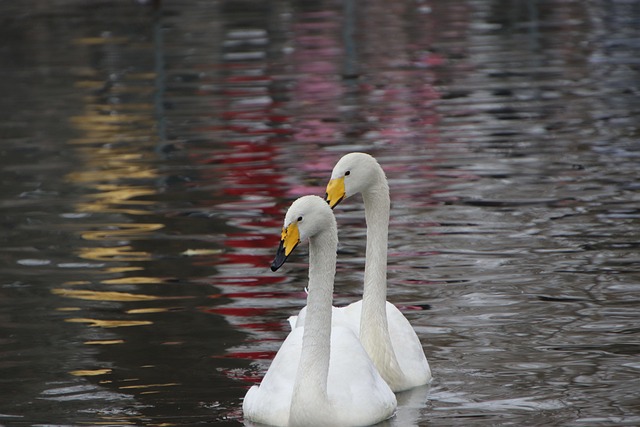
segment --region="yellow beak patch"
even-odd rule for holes
[[[298,244],[300,241],[300,237],[297,222],[292,222],[287,228],[283,228],[281,236],[281,240],[283,244],[285,252],[285,256],[289,256],[289,255]]]
[[[329,204],[332,209],[346,196],[346,193],[344,181],[344,177],[337,178],[331,179],[327,185],[326,190],[326,195],[325,199]]]

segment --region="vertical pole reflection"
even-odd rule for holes
[[[352,79],[358,76],[358,66],[356,46],[354,38],[354,34],[356,29],[355,6],[355,0],[345,0],[344,5],[343,43],[344,43],[345,54],[344,77],[348,79]]]
[[[158,138],[156,148],[156,152],[160,153],[166,140],[166,124],[164,110],[165,78],[164,47],[162,21],[162,4],[161,0],[157,0],[153,2],[153,36],[154,54],[155,84],[154,103],[156,118],[156,123]]]

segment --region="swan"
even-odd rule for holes
[[[363,426],[377,423],[392,416],[397,406],[395,395],[379,374],[354,332],[346,327],[332,324],[332,301],[338,242],[336,221],[332,211],[326,202],[318,196],[304,196],[293,202],[285,217],[281,241],[271,268],[274,272],[282,265],[300,241],[309,240],[309,278],[305,325],[291,331],[274,358],[260,385],[251,387],[244,398],[243,409],[245,418],[254,422],[278,426]]]
[[[354,152],[345,155],[334,166],[326,191],[326,200],[332,209],[344,199],[361,192],[363,198],[367,228],[367,236],[363,299],[344,307],[334,308],[334,322],[350,327],[360,338],[361,343],[373,361],[381,375],[395,393],[430,383],[432,379],[430,367],[418,338],[411,324],[395,305],[386,301],[387,249],[390,205],[389,188],[384,171],[373,157],[365,153]],[[304,325],[306,313],[304,308],[298,316],[290,319],[290,323],[296,327]]]

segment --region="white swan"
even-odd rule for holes
[[[337,239],[337,229],[334,215],[325,201],[318,196],[304,196],[293,203],[286,214],[280,245],[271,269],[275,271],[284,263],[291,252],[300,241],[309,239],[309,275],[306,320],[304,327],[294,329],[285,340],[259,386],[253,386],[246,394],[243,404],[244,418],[255,422],[279,426],[363,426],[377,423],[392,416],[397,405],[395,395],[379,374],[357,337],[351,329],[341,326],[332,326],[332,297],[336,263]]]
[[[349,153],[341,158],[335,166],[328,184],[326,200],[332,208],[345,198],[361,193],[364,201],[367,227],[366,259],[365,266],[363,299],[344,307],[333,309],[334,323],[346,325],[359,335],[361,342],[382,376],[394,392],[406,390],[429,383],[432,378],[431,371],[420,342],[413,328],[403,314],[392,304],[386,301],[387,250],[390,203],[388,183],[383,170],[373,157],[364,153]],[[300,326],[304,325],[306,313],[303,309],[297,318],[290,319],[291,325]]]

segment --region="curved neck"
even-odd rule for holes
[[[332,228],[324,231],[309,239],[309,277],[307,303],[307,312],[303,334],[301,356],[295,382],[291,406],[290,425],[306,425],[305,416],[308,412],[308,408],[328,408],[327,385],[327,380],[329,368],[332,306],[333,289],[337,254],[337,228]]]
[[[363,300],[371,302],[371,304],[382,305],[386,302],[386,286],[388,233],[390,206],[389,192],[386,178],[382,176],[379,182],[363,195],[367,228],[366,255],[366,260],[364,278],[364,289]]]
[[[387,267],[388,233],[390,206],[388,183],[381,169],[380,175],[367,192],[363,192],[363,197],[367,227],[366,258],[365,266],[363,299],[360,329],[360,338],[363,346],[387,383],[394,389],[400,386],[403,376],[393,349],[389,332],[386,310],[387,288]]]

